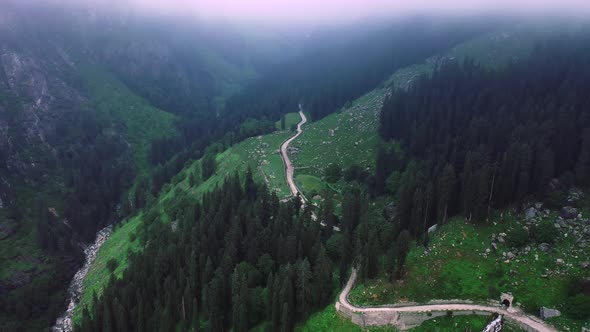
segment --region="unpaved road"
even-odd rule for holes
[[[389,306],[369,307],[357,307],[352,305],[348,300],[348,296],[357,278],[357,270],[353,269],[350,277],[345,287],[339,296],[338,302],[340,306],[343,306],[349,310],[356,313],[381,312],[385,313],[402,312],[422,312],[445,311],[472,311],[474,310],[500,314],[509,319],[520,323],[540,332],[557,332],[558,330],[546,324],[539,319],[525,314],[518,310],[514,310],[508,311],[499,307],[488,306],[472,304],[463,304],[459,303],[453,304],[430,304],[407,306],[397,306],[393,305]]]
[[[304,113],[303,113],[301,105],[299,105],[299,113],[301,120],[297,125],[297,130],[295,135],[288,139],[280,147],[282,158],[284,162],[286,171],[286,179],[291,192],[294,197],[300,192],[295,183],[293,178],[294,174],[294,168],[292,163],[288,155],[288,150],[289,144],[299,136],[303,132],[302,125],[306,123],[307,119]]]

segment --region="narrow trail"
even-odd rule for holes
[[[518,309],[506,310],[500,307],[461,303],[429,304],[404,306],[388,305],[373,307],[358,307],[351,304],[348,300],[348,296],[357,279],[357,272],[354,268],[345,287],[342,291],[335,306],[338,311],[346,311],[366,315],[366,314],[377,315],[390,315],[394,313],[415,313],[441,311],[481,311],[499,314],[524,326],[533,331],[544,332],[557,332],[558,330],[546,324],[538,318],[527,315]]]
[[[376,320],[391,323],[389,319],[377,319],[381,316],[390,317],[394,314],[399,313],[421,313],[441,311],[474,311],[496,313],[516,322],[532,331],[545,332],[557,332],[557,330],[535,317],[526,315],[521,311],[515,308],[508,310],[498,307],[464,303],[425,304],[419,305],[401,306],[396,304],[374,307],[357,307],[351,304],[348,300],[348,296],[356,281],[357,275],[356,269],[353,269],[350,277],[345,287],[342,291],[335,305],[337,311],[344,312],[376,316]],[[302,200],[302,205],[308,204],[307,200],[297,186],[294,180],[294,167],[292,162],[289,157],[288,151],[289,145],[303,133],[302,126],[308,121],[299,104],[299,113],[301,120],[297,125],[297,130],[294,135],[282,143],[280,150],[284,164],[286,173],[286,179],[292,195],[295,196],[299,194]],[[316,220],[315,214],[311,217]],[[335,227],[334,230],[340,230]]]
[[[294,181],[294,168],[292,163],[288,155],[288,148],[290,143],[303,133],[302,127],[307,121],[306,117],[302,110],[302,106],[299,104],[299,113],[301,120],[297,125],[297,129],[296,134],[289,138],[282,144],[280,149],[282,158],[284,162],[286,173],[286,179],[291,192],[293,196],[300,194],[304,201],[306,200],[296,185]]]
[[[291,193],[294,197],[299,194],[301,201],[302,208],[305,208],[306,204],[310,204],[305,196],[299,189],[296,184],[294,180],[294,167],[289,157],[288,150],[290,143],[300,136],[303,132],[302,126],[308,121],[304,113],[301,104],[299,104],[299,113],[301,120],[297,125],[297,129],[295,135],[283,142],[280,148],[281,156],[284,162],[286,179],[288,185],[290,189]],[[313,221],[317,221],[318,218],[314,211],[311,212],[311,217]],[[337,226],[333,226],[333,231],[339,232],[340,228]],[[326,227],[325,223],[321,222],[321,226]]]

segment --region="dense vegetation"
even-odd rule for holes
[[[121,280],[113,278],[100,299],[94,299],[92,313],[85,309],[80,331],[104,330],[152,330],[167,331],[205,328],[212,331],[228,330],[230,326],[237,331],[245,331],[264,321],[271,330],[291,330],[297,320],[306,318],[314,309],[322,307],[332,300],[333,260],[339,258],[335,253],[329,254],[325,246],[330,231],[311,221],[311,210],[302,210],[296,199],[282,205],[275,194],[254,183],[251,172],[247,172],[243,185],[237,176],[230,176],[223,186],[204,196],[202,202],[188,197],[168,208],[172,223],[162,223],[158,211],[153,209],[144,216],[139,236],[146,249],[141,253],[131,255],[129,265]]]
[[[559,41],[555,40],[539,45],[531,59],[511,66],[500,72],[489,72],[470,61],[460,64],[450,62],[441,64],[430,78],[420,79],[409,91],[397,90],[384,104],[381,116],[380,135],[387,140],[394,140],[402,146],[403,154],[384,146],[378,153],[374,193],[381,194],[388,191],[396,194],[399,201],[397,212],[402,229],[408,229],[415,238],[420,238],[427,228],[436,223],[445,223],[449,216],[462,213],[468,220],[481,221],[488,217],[490,209],[518,204],[531,195],[545,195],[548,182],[555,177],[566,188],[574,182],[585,186],[590,179],[590,138],[589,121],[586,111],[590,105],[585,97],[586,83],[590,75],[590,64],[587,57],[588,45],[575,37],[564,38]]]

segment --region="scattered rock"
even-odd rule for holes
[[[580,267],[583,269],[588,269],[590,266],[590,261],[586,261],[581,263],[580,262]]]
[[[557,259],[556,262],[558,265],[563,265],[564,263],[563,259]]]
[[[542,252],[546,252],[550,250],[550,245],[546,243],[541,243],[538,247]]]
[[[544,320],[545,320],[552,317],[557,317],[561,315],[561,313],[559,310],[555,309],[548,308],[544,307],[541,307],[540,310],[540,317]]]
[[[566,206],[561,209],[560,214],[564,219],[571,219],[576,218],[577,214],[578,216],[578,210],[575,208],[570,206]]]
[[[568,193],[567,200],[568,203],[574,203],[578,201],[582,198],[583,198],[583,194],[579,189],[575,188],[571,188]]]
[[[583,231],[584,234],[588,236],[590,236],[590,226],[586,226]]]
[[[543,206],[543,203],[539,202],[536,202],[534,205],[534,206],[537,210],[541,210]]]
[[[512,259],[516,258],[516,255],[514,253],[510,252],[508,252],[506,256],[507,256],[508,259]]]
[[[527,220],[531,220],[537,216],[538,212],[538,210],[534,207],[529,207],[525,212],[525,219]]]
[[[494,251],[497,251],[498,249],[497,243],[493,242],[492,241],[491,246]]]

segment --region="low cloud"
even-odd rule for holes
[[[563,14],[590,15],[590,0],[584,0],[394,0],[29,0],[32,2],[95,7],[97,8],[130,10],[150,15],[189,16],[205,19],[236,20],[266,22],[312,22],[321,23],[353,20],[376,16],[400,16],[414,14],[445,14],[462,15],[485,14],[507,14],[530,15]]]

